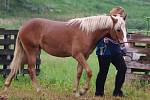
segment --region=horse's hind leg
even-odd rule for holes
[[[9,87],[11,83],[13,78],[14,78],[17,73],[18,72],[14,69],[11,69],[11,71],[7,78],[6,78],[4,90],[0,93],[0,100],[3,99],[1,100],[5,100],[5,98],[7,98]]]
[[[36,79],[36,73],[35,69],[36,59],[37,54],[39,50],[38,48],[33,48],[35,49],[30,49],[28,53],[27,51],[28,66],[28,69],[29,75],[32,81],[33,86],[36,88],[37,92],[40,92],[40,88],[41,89]]]

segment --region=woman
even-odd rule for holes
[[[99,72],[97,76],[96,83],[96,89],[95,96],[104,96],[104,89],[105,81],[107,77],[108,72],[110,64],[111,63],[116,67],[117,71],[116,79],[115,80],[115,88],[113,92],[113,96],[123,96],[123,93],[121,89],[125,79],[125,75],[127,67],[126,66],[123,56],[124,53],[120,47],[120,45],[115,43],[115,41],[114,43],[110,36],[108,36],[98,41],[97,46],[96,54],[98,58],[99,64]],[[117,8],[113,8],[110,12],[110,15],[115,15],[120,14],[124,19],[124,20],[126,19],[126,15],[125,10],[121,7],[115,7]]]

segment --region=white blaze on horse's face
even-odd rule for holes
[[[112,16],[116,21],[117,19],[117,22],[114,27],[114,28],[116,35],[117,40],[121,43],[127,42],[127,33],[124,19],[122,19],[124,18],[119,16],[121,15],[116,15],[118,16]],[[125,43],[125,46],[128,46],[128,43]]]

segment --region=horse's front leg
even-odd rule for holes
[[[86,71],[87,76],[86,77],[86,81],[83,87],[80,92],[80,95],[84,95],[87,91],[89,89],[91,77],[92,77],[92,71],[87,63],[85,58],[83,54],[81,53],[78,54],[74,56],[75,58],[82,67],[83,65],[83,67]]]
[[[76,76],[75,85],[73,91],[73,92],[76,97],[80,96],[79,91],[79,82],[82,74],[83,68],[78,62],[77,71],[77,75]]]

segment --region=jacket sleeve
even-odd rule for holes
[[[108,47],[112,55],[122,54],[122,52],[119,44],[116,44],[110,41],[108,43]]]

